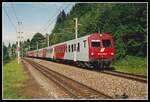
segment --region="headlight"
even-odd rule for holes
[[[112,55],[114,55],[113,51],[111,54]]]
[[[94,55],[93,51],[91,54],[92,55]]]

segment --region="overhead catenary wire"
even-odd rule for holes
[[[15,9],[13,5],[13,3],[11,3],[11,6],[15,16],[18,24],[19,25],[23,24],[21,23],[23,22],[20,22],[17,16]],[[18,29],[20,34],[20,27]]]
[[[16,14],[15,8],[13,7],[13,3],[11,3],[11,6],[16,18],[17,22],[19,22],[19,20]]]
[[[11,3],[11,6],[15,16],[17,21],[18,26],[19,24],[18,30],[20,34],[24,32],[22,32],[20,30],[22,23],[20,20],[20,18],[19,20],[15,9],[13,3]],[[23,36],[22,35],[22,37],[23,37]]]
[[[52,21],[52,19],[56,16],[58,11],[60,11],[62,7],[58,8],[58,9],[55,15],[52,16],[48,21],[48,22]],[[42,28],[46,28],[44,27],[48,24],[47,23],[40,29],[40,33],[41,31],[45,30]],[[42,30],[42,29],[43,29],[44,30]]]
[[[7,12],[6,8],[3,6],[4,11],[8,18],[10,23],[11,23],[14,28],[17,34],[17,29],[15,25],[12,21],[8,13]]]
[[[49,22],[48,26],[44,29],[42,30],[46,32],[50,25],[52,25],[55,20],[56,19],[57,19],[58,14],[57,14],[53,16],[53,19],[49,20],[52,22]],[[64,10],[70,6],[70,3],[63,9]],[[60,10],[63,8],[61,7],[59,8],[57,13],[61,11]]]

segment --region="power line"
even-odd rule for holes
[[[4,12],[6,13],[6,14],[10,22],[14,28],[17,33],[17,29],[15,25],[12,21],[10,17],[7,12],[7,11],[3,5]]]
[[[51,22],[49,22],[48,26],[45,29],[43,29],[43,31],[47,31],[47,30],[50,25],[52,25],[52,24],[55,20],[56,19],[58,14],[53,16],[54,19],[51,19]],[[64,9],[64,10],[69,7],[71,3],[68,4]],[[60,11],[62,7],[60,7],[58,11]],[[55,16],[56,16],[56,17]],[[54,17],[55,17],[55,18]]]
[[[51,20],[50,18],[50,21],[47,26],[47,27],[43,29],[43,31],[47,31],[48,27],[53,23],[56,18],[56,16],[59,14],[55,13],[57,14],[53,16]],[[59,12],[61,9],[61,8],[57,11]]]
[[[13,6],[13,3],[11,6],[16,18],[18,24],[18,28],[19,32],[17,33],[18,47],[17,46],[18,54],[18,65],[20,62],[20,57],[21,51],[19,50],[23,47],[19,45],[22,43],[21,42],[21,37],[24,37],[20,34],[24,32],[21,32],[20,27],[20,25],[23,23],[19,21],[15,10]]]
[[[57,15],[57,12],[61,10],[62,6],[58,8],[56,14],[54,16],[50,18],[54,18],[55,16],[56,15]],[[46,28],[45,27],[46,25],[45,23],[45,26],[44,26],[39,30],[42,31],[42,28]],[[49,19],[48,22],[52,21],[52,19]],[[44,30],[44,29],[43,29],[43,30]]]
[[[12,9],[16,18],[18,25],[21,25],[23,23],[21,22],[20,22],[18,18],[14,7],[12,3],[11,5]],[[20,31],[20,26],[19,28],[19,33]]]
[[[16,14],[15,7],[14,9],[13,4],[11,4],[12,9],[14,12],[17,22],[19,22],[18,18]]]

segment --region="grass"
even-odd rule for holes
[[[19,93],[21,89],[23,86],[23,84],[28,77],[25,71],[24,71],[22,63],[18,64],[17,61],[18,60],[14,60],[9,63],[4,65],[3,70],[3,98],[6,99],[21,99],[26,97],[19,95]]]
[[[139,57],[131,56],[127,56],[121,60],[116,61],[113,65],[113,66],[117,71],[121,71],[129,73],[138,74],[147,76],[147,60],[148,59]]]

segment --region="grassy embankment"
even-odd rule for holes
[[[131,56],[126,56],[124,59],[116,61],[112,66],[116,69],[116,70],[130,73],[143,75],[147,76],[147,60],[148,59],[139,57]]]
[[[26,72],[24,71],[22,63],[18,64],[17,61],[18,60],[14,60],[10,62],[9,63],[4,65],[3,70],[3,98],[6,99],[18,99],[25,98],[24,96],[20,96],[22,95],[18,93],[20,93],[23,86],[23,84],[28,77]]]

